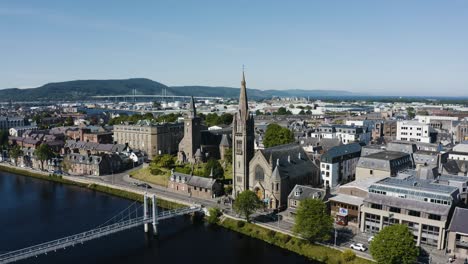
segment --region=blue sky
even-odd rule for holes
[[[145,77],[170,85],[240,86],[242,64],[246,65],[247,85],[252,88],[267,89],[336,89],[381,95],[468,95],[468,1],[462,0],[361,1],[357,0],[251,1],[210,1],[198,0],[188,1],[126,0],[98,1],[82,0],[78,1],[52,0],[30,1],[2,0],[0,4],[0,88],[19,87],[34,87],[50,82],[81,79],[118,79],[134,77]]]

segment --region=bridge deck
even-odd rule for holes
[[[142,216],[108,225],[59,239],[47,242],[22,249],[10,252],[0,255],[0,263],[8,263],[21,260],[54,251],[62,249],[91,240],[126,230],[148,223],[152,223],[153,221],[152,217],[144,217]],[[170,211],[165,211],[158,214],[157,220],[162,220],[182,215],[200,211],[200,207],[190,207],[186,208],[175,209]]]

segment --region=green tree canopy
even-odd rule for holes
[[[50,147],[50,146],[44,143],[43,142],[34,152],[34,154],[41,163],[41,169],[44,170],[44,161],[46,161],[54,157],[55,155],[55,154],[51,148]]]
[[[64,124],[64,126],[72,126],[74,125],[74,121],[72,117],[70,117],[70,116],[66,118]]]
[[[7,146],[8,144],[8,137],[9,135],[8,130],[0,130],[0,146]]]
[[[220,115],[219,115],[216,113],[210,113],[205,116],[205,122],[208,126],[221,125],[229,125],[232,123],[233,119],[233,115],[229,113],[224,113]]]
[[[17,165],[17,159],[24,154],[23,153],[22,149],[17,145],[14,145],[9,151],[9,154],[10,158],[14,160],[15,164],[16,167]]]
[[[165,155],[159,155],[155,157],[154,158],[151,163],[152,168],[153,167],[160,168],[171,169],[175,164],[174,158],[173,156],[168,154],[163,154]]]
[[[280,107],[277,111],[272,114],[277,115],[292,115],[292,112],[288,110],[284,107]]]
[[[268,148],[271,147],[279,145],[286,144],[294,142],[294,133],[287,128],[283,128],[277,124],[269,124],[267,127],[263,141],[264,146]]]
[[[222,167],[222,166],[218,160],[212,158],[208,160],[204,167],[203,177],[210,177],[211,171],[213,172],[213,178],[216,179],[220,179],[224,178],[224,171]]]
[[[419,252],[414,240],[413,235],[406,225],[398,224],[384,227],[374,238],[370,245],[370,252],[372,256],[378,263],[387,264],[405,264],[416,263]]]
[[[312,242],[317,241],[322,241],[326,240],[330,238],[330,234],[333,229],[333,218],[328,214],[326,206],[324,202],[318,199],[309,198],[301,201],[297,210],[295,220],[295,224],[293,230],[295,233]]]
[[[245,190],[238,195],[234,202],[233,207],[235,211],[239,214],[245,215],[244,216],[249,223],[250,220],[250,216],[258,209],[262,208],[263,204],[258,197],[253,191],[249,190]]]

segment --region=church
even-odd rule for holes
[[[249,112],[246,86],[245,75],[243,72],[240,93],[239,104],[239,108],[234,117],[232,128],[233,162],[233,194],[234,198],[243,191],[250,190],[256,193],[269,209],[286,209],[287,205],[287,197],[296,184],[309,185],[316,187],[321,185],[320,170],[318,166],[310,160],[301,146],[297,143],[275,146],[254,152],[254,116]]]
[[[192,96],[190,103],[188,115],[184,119],[184,135],[182,140],[180,141],[178,149],[178,161],[182,163],[202,163],[211,158],[218,159],[224,159],[224,155],[231,146],[231,128],[210,131],[202,122],[201,118],[197,116],[196,108],[194,99]]]

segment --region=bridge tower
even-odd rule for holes
[[[144,232],[147,233],[148,233],[149,229],[149,224],[145,221],[148,220],[149,207],[148,206],[148,197],[146,192],[145,191],[144,198],[143,215],[144,215],[143,218],[145,222],[144,225]]]
[[[153,231],[153,235],[156,237],[158,235],[158,231],[157,227],[158,223],[157,216],[158,215],[157,202],[156,196],[157,195],[153,194],[152,199],[152,219]]]

